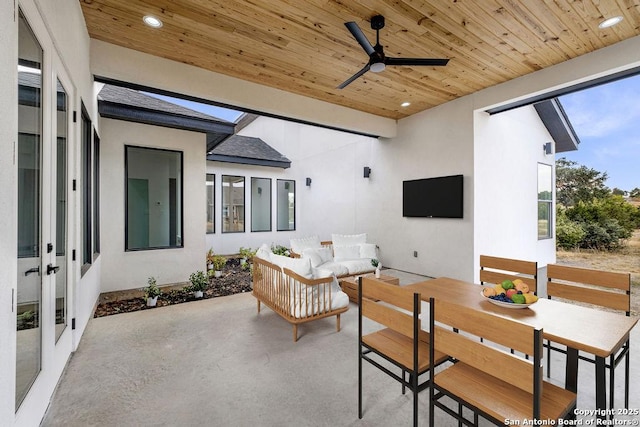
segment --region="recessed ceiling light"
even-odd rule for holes
[[[143,17],[143,22],[147,25],[153,28],[159,28],[163,26],[163,24],[161,20],[151,15],[147,15]]]
[[[623,16],[617,16],[605,20],[599,24],[599,28],[602,29],[608,28],[618,24],[619,23],[623,20]]]
[[[409,102],[403,102],[401,105],[401,107],[407,107],[411,105],[411,103]]]

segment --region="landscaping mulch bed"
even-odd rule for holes
[[[157,307],[165,306],[199,300],[224,296],[245,292],[250,292],[252,288],[251,272],[241,269],[239,259],[229,259],[220,278],[209,278],[209,288],[204,291],[204,298],[194,298],[192,293],[181,289],[190,283],[162,288],[162,293],[158,298]],[[141,290],[132,292],[128,291],[112,293],[108,296],[102,296],[94,314],[94,318],[111,315],[155,308],[146,306],[146,301]]]

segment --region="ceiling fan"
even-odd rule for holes
[[[342,89],[361,76],[368,71],[376,72],[380,72],[384,70],[386,65],[430,66],[444,66],[448,63],[449,59],[428,58],[395,58],[385,56],[382,46],[379,41],[379,30],[385,27],[385,17],[381,15],[372,16],[371,23],[371,28],[376,31],[376,45],[372,46],[361,30],[355,22],[348,22],[344,24],[347,28],[369,56],[369,62],[359,71],[337,87],[338,89]]]

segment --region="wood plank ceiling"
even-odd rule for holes
[[[565,61],[640,34],[640,0],[373,0],[362,2],[343,0],[80,0],[90,36],[96,39],[238,78],[393,119],[399,119],[468,94]],[[386,17],[386,25],[379,33],[386,56],[451,58],[447,67],[388,66],[382,73],[369,72],[342,90],[335,88],[368,63],[368,57],[343,24],[354,20],[374,45],[376,32],[370,28],[370,18],[378,13]],[[142,17],[150,13],[163,21],[163,28],[153,29],[143,25]],[[597,24],[612,16],[622,16],[624,21],[613,27],[601,30]],[[405,100],[412,104],[407,107],[400,107]]]

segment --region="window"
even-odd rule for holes
[[[553,193],[552,188],[553,184],[552,175],[552,167],[549,165],[538,163],[538,239],[546,239],[552,237],[552,197]]]
[[[99,162],[100,142],[98,135],[94,131],[93,150],[93,251],[94,255],[100,254],[100,206],[99,202],[100,196]]]
[[[295,230],[295,181],[291,180],[277,180],[277,231],[290,231]]]
[[[125,146],[125,180],[126,184],[125,231],[125,246],[127,251],[183,247],[182,195],[183,169],[182,152],[130,146]]]
[[[89,116],[83,103],[82,102],[81,115],[81,125],[82,139],[81,146],[82,168],[82,262],[84,266],[92,263],[92,176],[91,172],[92,166],[92,159],[91,155],[92,147],[92,125]]]
[[[206,174],[206,233],[215,233],[215,174]]]
[[[244,232],[245,228],[244,224],[245,220],[245,214],[244,210],[245,200],[245,194],[244,190],[245,184],[245,178],[240,176],[233,176],[222,175],[222,233],[240,232]]]
[[[251,178],[251,231],[255,232],[266,231],[271,231],[271,179],[265,178]]]

